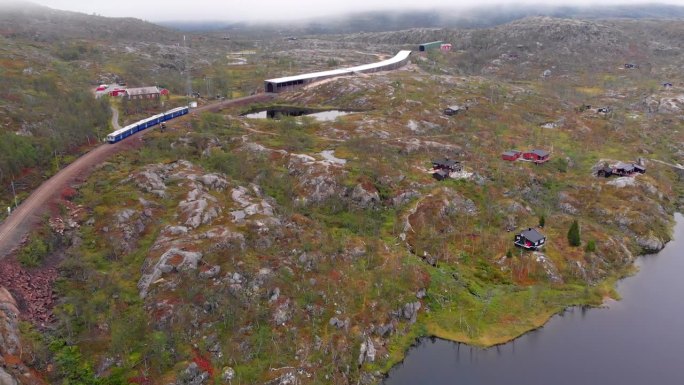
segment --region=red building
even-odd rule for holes
[[[521,155],[521,152],[517,150],[510,150],[503,153],[502,154],[502,159],[505,160],[510,161],[514,161],[518,160]]]
[[[530,151],[523,153],[523,159],[535,162],[536,163],[543,163],[549,160],[550,154],[549,152],[544,150],[535,149]]]

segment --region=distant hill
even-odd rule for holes
[[[684,6],[658,4],[644,4],[640,5],[567,6],[537,5],[515,5],[479,7],[466,10],[460,9],[448,9],[397,11],[391,10],[348,14],[340,17],[328,17],[288,22],[256,22],[252,23],[229,21],[188,22],[180,21],[159,23],[165,26],[188,31],[211,31],[222,30],[242,34],[262,33],[267,32],[283,34],[302,34],[306,35],[393,31],[414,28],[479,28],[496,26],[527,17],[534,16],[546,16],[559,18],[598,19],[626,18],[633,19],[669,19],[684,18]]]
[[[143,36],[145,41],[167,42],[178,41],[179,33],[168,28],[138,19],[132,18],[112,18],[75,12],[58,10],[27,2],[11,2],[9,3],[0,3],[0,34],[6,37],[15,38],[27,38],[37,41],[50,42],[68,39],[113,40],[138,41]]]

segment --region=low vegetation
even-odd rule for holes
[[[262,120],[239,117],[245,108],[186,116],[163,132],[149,131],[140,150],[119,155],[100,167],[80,188],[73,202],[86,208],[87,215],[63,236],[63,244],[53,249],[34,239],[18,254],[24,265],[39,268],[46,254],[57,249],[61,257],[56,293],[60,299],[51,329],[23,333],[36,352],[31,363],[53,383],[113,384],[224,383],[283,383],[292,378],[307,384],[371,384],[399,360],[417,337],[435,336],[482,346],[502,343],[544,324],[550,316],[570,306],[598,305],[614,294],[614,281],[629,272],[634,258],[645,249],[660,246],[669,239],[673,212],[681,202],[681,175],[655,159],[671,162],[683,151],[683,123],[670,112],[649,112],[643,103],[644,91],[666,98],[665,91],[651,89],[654,76],[680,76],[655,59],[650,74],[619,70],[613,51],[582,68],[578,62],[560,63],[548,40],[510,52],[514,44],[495,44],[485,37],[502,31],[474,32],[458,53],[415,55],[411,66],[395,72],[341,79],[279,95],[278,104],[316,108],[333,107],[364,111],[324,123],[308,117]],[[277,69],[326,67],[334,58],[297,56],[289,51],[254,54],[281,67],[250,63],[247,70],[213,64],[204,70],[230,80],[215,88],[241,94]],[[613,159],[640,161],[647,166],[646,174],[619,180],[594,177],[591,169]],[[537,225],[548,241],[538,253],[513,247],[515,232]],[[461,161],[465,172],[439,183],[428,173],[432,159],[447,157]],[[503,150],[550,150],[552,160],[544,164],[501,160]],[[502,27],[508,35],[529,36],[534,21]],[[575,109],[579,104],[612,104],[610,116]],[[402,33],[373,35],[380,43],[395,42],[387,52],[400,48]],[[449,117],[442,115],[445,105],[468,104],[468,111]],[[587,22],[599,35],[622,40],[622,34]],[[563,30],[582,35],[574,23],[543,21]],[[339,37],[344,53],[354,37]],[[540,76],[550,65],[557,65],[549,76]],[[667,59],[680,64],[680,56]]]

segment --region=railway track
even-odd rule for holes
[[[60,197],[61,192],[67,187],[75,183],[83,181],[90,175],[95,167],[108,159],[116,153],[142,145],[141,139],[145,131],[113,144],[102,144],[82,156],[44,182],[25,200],[11,214],[5,221],[0,224],[0,259],[12,254],[21,244],[28,235],[32,228],[39,224],[43,215],[47,214]],[[206,111],[217,112],[224,108],[262,102],[266,102],[275,98],[276,94],[263,93],[246,97],[222,101],[194,109],[193,112],[202,112]],[[118,127],[118,112],[113,112],[113,126]]]

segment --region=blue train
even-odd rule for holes
[[[107,135],[107,142],[111,143],[115,143],[138,132],[153,126],[177,117],[187,114],[189,110],[189,106],[175,108],[170,110],[139,121],[122,128]]]

